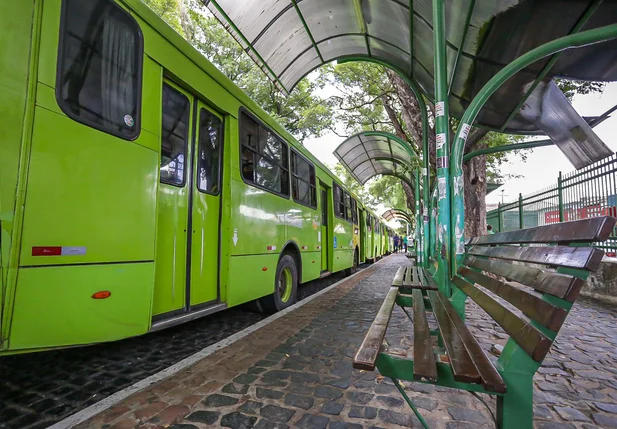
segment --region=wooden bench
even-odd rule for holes
[[[400,266],[398,269],[392,282],[392,287],[400,288],[401,292],[404,293],[410,289],[437,290],[437,285],[429,271],[417,266]]]
[[[354,359],[353,367],[373,371],[376,366],[384,376],[391,377],[418,417],[423,420],[396,380],[400,378],[497,396],[497,428],[531,429],[533,425],[533,376],[542,363],[589,274],[599,267],[604,251],[590,246],[608,238],[616,222],[614,217],[600,217],[501,233],[474,238],[467,245],[462,264],[451,280],[452,296],[448,297],[431,286],[431,274],[419,267],[401,267],[375,319]],[[492,362],[465,322],[465,301],[469,296],[510,336],[496,363]],[[383,343],[394,304],[413,308],[413,316],[406,312],[413,325],[413,360],[388,352],[388,347]],[[436,329],[428,325],[428,312],[433,312]]]

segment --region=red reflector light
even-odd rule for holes
[[[263,267],[262,270],[263,271],[267,271],[267,267]]]
[[[111,296],[111,292],[109,291],[101,291],[93,294],[92,297],[94,299],[105,299]]]
[[[32,256],[60,256],[62,253],[62,247],[60,246],[33,246],[32,249]]]

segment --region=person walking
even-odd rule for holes
[[[403,239],[403,243],[404,253],[407,253],[408,243],[408,237],[405,235]]]
[[[399,239],[399,237],[396,233],[393,238],[394,252],[394,253],[398,253]]]

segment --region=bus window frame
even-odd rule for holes
[[[133,15],[129,11],[113,0],[98,0],[101,1],[106,1],[123,13],[128,20],[136,28],[137,67],[136,71],[137,75],[137,79],[136,86],[137,90],[136,99],[136,110],[134,119],[135,123],[135,135],[127,136],[84,118],[75,115],[67,108],[66,104],[61,95],[61,85],[58,83],[62,81],[61,64],[64,64],[64,46],[67,14],[68,0],[62,0],[59,30],[58,49],[56,58],[55,85],[55,99],[61,111],[68,117],[74,121],[86,126],[121,139],[127,141],[135,141],[141,136],[142,103],[143,81],[143,65],[145,57],[144,39],[143,32],[138,22]]]
[[[255,115],[247,108],[242,105],[239,110],[238,119],[238,133],[239,155],[239,166],[240,176],[243,182],[248,185],[265,191],[269,193],[280,197],[287,200],[290,200],[291,194],[290,160],[290,149],[294,147],[285,139],[284,139],[277,133],[267,126]],[[264,128],[278,138],[287,148],[287,154],[286,161],[287,167],[285,171],[287,175],[289,187],[288,194],[277,192],[264,186],[260,185],[253,181],[247,181],[242,172],[242,148],[247,147],[242,141],[241,133],[242,123],[241,119],[243,113],[255,121],[260,126]],[[250,148],[253,153],[256,152]],[[284,169],[284,168],[280,166],[278,167]],[[268,158],[268,162],[271,162]]]
[[[198,130],[199,134],[196,139],[195,150],[195,156],[199,153],[200,148],[201,126],[201,113],[204,111],[217,118],[221,121],[221,136],[219,148],[218,176],[217,187],[218,189],[216,193],[201,190],[198,184],[197,177],[195,179],[195,188],[201,193],[206,195],[217,196],[221,195],[223,175],[224,161],[223,163],[226,136],[225,131],[225,117],[220,115],[209,108],[202,102],[201,106],[196,102],[196,111],[197,109],[196,126],[194,132]],[[198,174],[199,160],[197,160],[195,165],[194,174]]]
[[[315,210],[318,208],[317,197],[317,190],[316,181],[317,183],[316,169],[314,164],[297,150],[293,147],[292,147],[289,155],[290,159],[289,166],[290,178],[291,176],[290,185],[290,193],[294,202],[301,205]],[[309,185],[309,186],[314,192],[314,196],[315,204],[313,205],[306,204],[301,201],[296,199],[293,195],[293,182],[295,179],[299,180]],[[308,183],[298,175],[294,174],[293,169],[292,156],[294,155],[298,156],[301,159],[308,163],[312,170],[313,177],[315,184]]]

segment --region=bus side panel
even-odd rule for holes
[[[334,251],[333,272],[337,272],[350,267],[353,265],[353,244],[354,237],[353,230],[353,226],[348,222],[335,217],[334,220]]]
[[[39,24],[34,22],[35,10],[35,0],[26,0],[16,2],[0,1],[0,26],[2,30],[0,38],[1,53],[0,58],[0,71],[2,75],[0,82],[0,159],[2,163],[0,170],[0,315],[10,313],[2,310],[4,304],[3,299],[7,293],[9,255],[19,250],[12,248],[12,241],[18,173],[21,165],[20,160],[27,107],[28,79],[30,61],[33,26]],[[0,318],[0,349],[2,348],[3,322]]]
[[[291,203],[291,208],[287,213],[287,229],[288,233],[287,240],[296,243],[301,253],[302,265],[302,277],[299,282],[304,283],[319,278],[320,274],[321,254],[317,247],[320,244],[318,240],[321,227],[320,220],[320,214],[317,210],[295,203]]]
[[[20,265],[27,266],[84,263],[152,261],[154,257],[154,242],[158,155],[153,151],[82,125],[65,116],[38,107],[36,113],[29,172]],[[33,246],[64,246],[76,248],[75,254],[52,256],[33,256]],[[142,130],[141,139],[156,140],[156,136]]]
[[[117,340],[147,332],[149,325],[150,297],[153,286],[152,282],[153,262],[148,263],[69,266],[62,266],[38,268],[21,268],[19,272],[15,307],[10,339],[10,350],[32,349],[68,345],[87,344],[97,342]],[[107,299],[92,299],[93,294],[101,291],[108,291],[112,293]]]
[[[273,293],[275,280],[276,271],[279,255],[260,255],[232,256],[230,259],[229,282],[229,287],[227,293],[227,303],[229,307],[241,304]],[[266,268],[265,272],[262,268]]]

